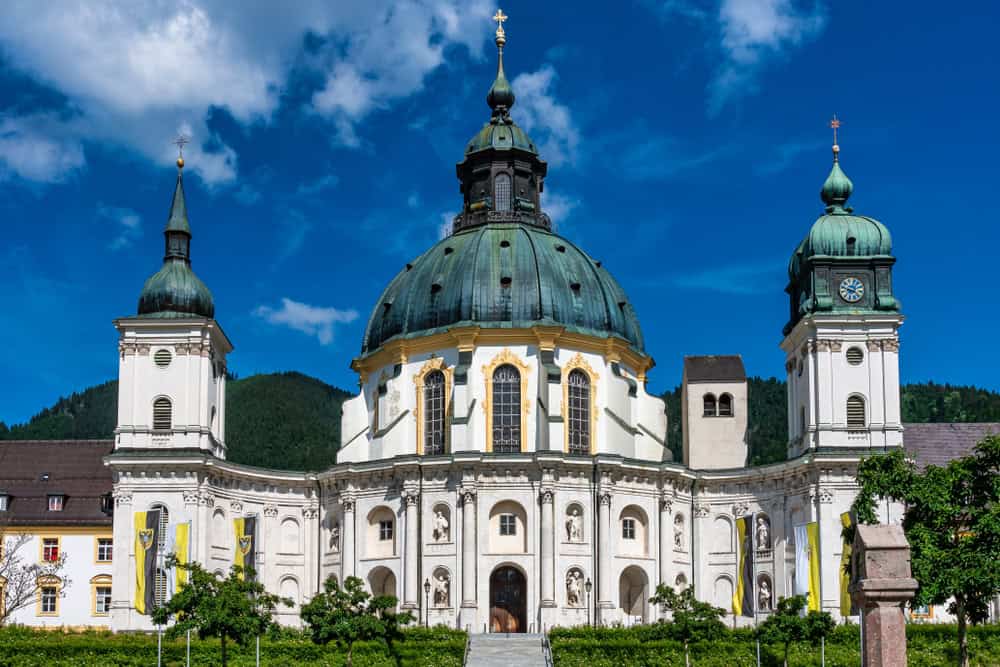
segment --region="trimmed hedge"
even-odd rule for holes
[[[155,635],[137,634],[116,634],[92,631],[71,634],[20,627],[0,628],[0,667],[33,667],[41,664],[58,667],[146,667],[156,664],[157,641]],[[405,631],[405,639],[391,648],[380,642],[360,642],[354,646],[353,660],[356,667],[461,667],[467,634],[447,628],[415,629]],[[302,632],[283,630],[261,639],[261,664],[271,667],[298,665],[318,667],[343,667],[345,653],[334,646],[322,647],[314,645]],[[191,637],[191,665],[206,666],[220,664],[220,640],[201,640]],[[163,663],[165,667],[184,667],[186,646],[184,638],[174,641],[163,641]],[[252,667],[255,663],[255,643],[244,648],[227,641],[229,664],[233,667]]]
[[[685,663],[683,645],[669,638],[669,624],[659,623],[625,628],[555,628],[549,633],[555,667],[682,667]],[[907,625],[907,653],[910,667],[937,667],[957,663],[956,629],[954,625]],[[727,630],[727,637],[720,641],[696,643],[690,647],[693,667],[756,667],[756,647],[752,629]],[[857,625],[837,626],[827,639],[825,655],[827,667],[856,667],[859,663],[859,631]],[[970,627],[969,640],[972,667],[995,667],[1000,664],[1000,625]],[[818,667],[820,663],[819,647],[799,643],[792,646],[789,656],[789,667]],[[782,665],[783,646],[761,646],[761,664],[770,667]]]

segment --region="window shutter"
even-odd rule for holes
[[[864,399],[858,396],[850,396],[847,401],[847,427],[853,429],[862,429],[866,427],[865,404]]]
[[[154,430],[169,430],[172,425],[172,406],[169,399],[160,397],[154,401],[153,410],[153,426]]]

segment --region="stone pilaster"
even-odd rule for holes
[[[603,490],[599,495],[598,521],[599,525],[599,540],[597,544],[598,556],[598,608],[602,610],[614,609],[611,593],[611,557],[614,541],[611,525],[611,508],[612,494],[607,490]],[[600,622],[604,623],[604,612],[600,612]]]
[[[404,564],[404,601],[402,607],[410,610],[419,609],[419,577],[418,573],[419,557],[419,520],[418,516],[419,494],[415,489],[405,490],[402,497],[405,508],[405,541]]]
[[[342,531],[343,545],[341,557],[341,584],[347,577],[354,576],[356,563],[355,542],[356,521],[355,514],[355,498],[351,495],[347,495],[340,498],[343,516],[342,525]]]
[[[540,494],[541,519],[540,552],[540,577],[541,607],[546,608],[554,608],[556,604],[554,589],[554,491],[550,488],[544,488]]]
[[[462,507],[462,600],[460,614],[460,623],[462,628],[468,628],[475,631],[477,620],[476,614],[477,608],[476,545],[477,529],[476,513],[477,509],[476,504],[477,500],[475,488],[465,487],[460,492]]]

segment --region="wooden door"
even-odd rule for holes
[[[503,567],[498,569],[491,575],[490,584],[490,616],[491,632],[497,632],[518,633],[525,632],[526,602],[526,581],[520,571],[512,567]]]

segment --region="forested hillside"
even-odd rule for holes
[[[316,470],[329,466],[340,443],[339,423],[342,403],[350,394],[314,378],[295,372],[251,376],[243,379],[231,379],[227,386],[227,418],[226,431],[229,460],[250,465],[295,470]],[[36,415],[26,424],[9,427],[0,422],[0,439],[80,439],[113,437],[117,414],[117,381],[110,381],[64,398]]]
[[[230,380],[227,389],[227,432],[228,458],[235,462],[265,467],[296,470],[318,470],[330,465],[339,446],[341,405],[350,394],[295,371]],[[0,421],[0,439],[66,439],[111,438],[115,427],[117,404],[117,381],[111,381],[61,399],[55,405],[40,412],[27,423],[9,428]],[[903,422],[1000,422],[1000,394],[973,387],[926,383],[905,385],[902,389]],[[784,460],[787,440],[786,390],[784,380],[751,377],[749,381],[749,443],[752,463],[758,465]],[[669,422],[668,444],[677,462],[682,460],[680,386],[664,395]]]

